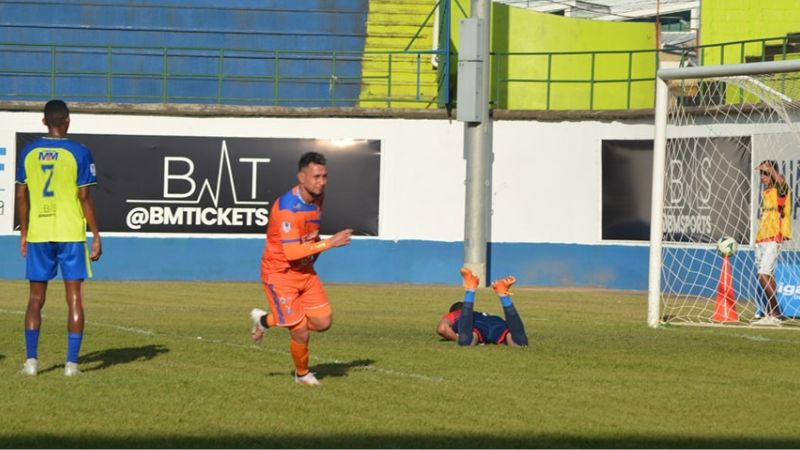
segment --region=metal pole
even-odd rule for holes
[[[464,157],[466,161],[466,188],[464,254],[464,265],[475,273],[482,281],[484,285],[488,285],[487,249],[491,228],[491,193],[492,189],[491,176],[493,155],[492,150],[492,121],[489,113],[483,122],[464,122]],[[484,20],[483,34],[480,38],[480,44],[483,48],[484,60],[482,66],[481,82],[478,88],[479,107],[489,109],[490,78],[490,24],[491,0],[471,0],[471,17]]]
[[[651,217],[650,240],[649,269],[648,304],[648,325],[654,328],[658,327],[660,322],[660,310],[663,222],[664,182],[666,149],[667,103],[669,99],[669,91],[666,81],[656,78],[655,128],[653,160],[653,170],[651,200]]]

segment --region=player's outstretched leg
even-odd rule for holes
[[[473,317],[475,293],[478,286],[479,280],[468,268],[462,267],[460,270],[463,280],[463,285],[465,289],[464,301],[458,321],[458,346],[468,346],[473,344]]]
[[[509,290],[516,280],[514,276],[509,276],[500,280],[496,280],[492,285],[493,290],[495,291],[499,298],[503,307],[504,312],[507,325],[508,325],[513,344],[519,346],[528,346],[528,339],[522,321],[511,300]]]
[[[254,344],[259,345],[262,341],[264,334],[268,328],[274,325],[271,315],[267,312],[257,308],[253,308],[250,313],[250,316],[252,324],[251,331],[251,338]]]

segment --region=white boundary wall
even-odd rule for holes
[[[310,138],[333,139],[378,139],[382,142],[379,240],[402,240],[461,241],[464,236],[464,193],[463,124],[457,121],[408,119],[348,118],[211,118],[128,115],[101,115],[73,113],[70,133],[190,136]],[[626,121],[541,122],[537,121],[496,121],[494,125],[493,213],[491,242],[593,244],[601,242],[602,199],[601,144],[603,139],[653,139],[652,118]],[[4,205],[4,214],[0,216],[0,234],[12,234],[14,176],[15,132],[44,132],[40,112],[0,112],[0,148],[7,149],[0,159],[5,168],[0,173],[0,198]]]

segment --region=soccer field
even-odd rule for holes
[[[66,313],[62,282],[51,283],[40,342],[40,375],[32,379],[18,374],[24,359],[23,320],[28,284],[2,280],[0,298],[0,399],[0,447],[467,447],[745,447],[800,447],[800,415],[796,396],[800,390],[800,332],[788,330],[670,327],[654,330],[645,325],[646,297],[643,293],[515,289],[514,301],[525,322],[532,345],[525,350],[494,346],[460,348],[435,336],[435,324],[453,301],[462,299],[461,287],[420,286],[327,285],[334,311],[334,326],[329,332],[311,336],[311,366],[324,385],[317,388],[293,384],[287,331],[271,328],[260,348],[249,343],[249,309],[266,306],[259,283],[89,282],[86,287],[87,330],[80,362],[84,374],[75,378],[63,377]],[[501,315],[500,304],[490,290],[479,290],[476,309]]]

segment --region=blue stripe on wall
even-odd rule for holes
[[[105,280],[172,280],[259,281],[261,255],[264,243],[263,238],[241,239],[186,238],[140,238],[107,236],[103,238],[104,252],[101,261],[93,266],[95,278]],[[513,273],[518,279],[518,284],[553,287],[593,287],[619,289],[647,290],[648,247],[644,246],[498,243],[491,245],[490,279],[497,279]],[[332,250],[321,255],[316,265],[319,273],[328,282],[441,284],[460,284],[459,268],[463,261],[463,242],[407,241],[390,241],[358,239],[349,246]],[[4,255],[0,279],[24,279],[24,260],[19,254],[19,238],[15,236],[1,236],[0,251]]]

